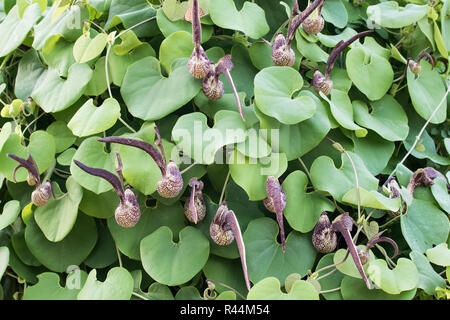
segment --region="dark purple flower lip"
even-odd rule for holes
[[[15,168],[12,175],[13,176],[13,180],[17,183],[15,176],[18,169],[22,167],[26,169],[31,176],[32,176],[36,183],[37,188],[38,187],[42,184],[41,183],[39,172],[37,165],[35,161],[29,153],[28,159],[24,159],[13,154],[8,153],[7,156],[20,163]]]
[[[394,253],[391,259],[395,258],[398,255],[399,251],[397,243],[392,239],[388,237],[381,237],[381,235],[387,230],[384,230],[374,235],[367,243],[365,251],[367,252],[378,243],[382,242],[386,242],[391,244],[392,245],[394,249]]]
[[[110,172],[104,169],[90,167],[77,160],[73,159],[74,163],[81,169],[87,173],[91,175],[96,176],[102,178],[110,183],[113,187],[119,197],[120,201],[123,202],[125,201],[123,183],[117,176]]]
[[[365,272],[363,268],[362,263],[358,254],[357,248],[353,241],[350,233],[352,229],[353,225],[353,219],[350,217],[348,212],[345,212],[337,217],[332,224],[332,229],[336,232],[340,232],[344,238],[350,252],[357,268],[363,279],[368,289],[372,289],[372,285]]]
[[[407,187],[408,191],[413,195],[415,189],[420,186],[430,186],[434,184],[434,179],[438,178],[442,178],[446,183],[448,189],[450,189],[450,186],[445,176],[441,173],[435,169],[431,167],[427,167],[425,168],[421,168],[415,171],[411,177]]]
[[[248,290],[252,289],[251,288],[246,260],[245,246],[243,241],[242,234],[240,227],[235,214],[233,210],[228,209],[226,201],[223,201],[220,205],[213,220],[212,219],[211,225],[218,225],[220,229],[224,231],[231,230],[238,247],[238,251],[239,251],[245,280],[246,284]]]
[[[159,147],[160,151],[154,146],[144,141],[136,139],[131,138],[127,138],[115,136],[106,137],[97,139],[97,141],[107,143],[107,142],[112,143],[116,143],[129,146],[135,147],[140,149],[144,151],[151,156],[157,165],[160,169],[163,176],[165,176],[167,167],[164,149],[162,145],[161,139],[157,125],[154,128],[157,138],[155,144]]]

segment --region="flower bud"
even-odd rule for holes
[[[316,17],[312,17],[310,16],[304,20],[302,24],[303,30],[307,33],[311,35],[315,35],[319,33],[323,30],[324,24],[324,19],[320,16]]]
[[[190,200],[185,203],[184,209],[185,215],[190,222],[196,223],[203,220],[206,214],[206,207],[204,199],[202,194],[202,190],[204,185],[202,181],[198,181],[197,178],[193,178],[189,181],[189,185],[192,187]]]
[[[411,61],[410,59],[408,65],[411,71],[416,75],[418,75],[419,74],[421,70],[421,66],[420,63],[418,63],[411,59]]]
[[[332,229],[332,227],[326,211],[323,211],[314,229],[312,238],[312,242],[317,251],[324,253],[329,253],[335,250],[337,246],[337,237],[336,233]]]
[[[202,86],[202,90],[206,97],[210,100],[216,100],[221,99],[224,93],[224,85],[222,81],[220,80],[219,75],[214,72],[215,68],[211,68],[211,69],[207,76],[203,79]]]
[[[333,88],[333,82],[328,77],[328,79],[318,70],[317,69],[314,73],[313,77],[312,84],[314,88],[317,93],[322,92],[326,95],[330,94],[330,93]]]
[[[157,184],[157,191],[160,196],[166,198],[174,198],[179,194],[183,187],[183,179],[178,167],[174,161],[170,160],[167,166],[165,174]]]
[[[288,45],[284,36],[282,33],[281,33],[276,36],[272,48],[272,60],[275,65],[280,66],[292,66],[295,61],[295,54],[292,48]]]
[[[33,204],[39,207],[43,206],[47,204],[50,198],[51,192],[51,183],[48,181],[36,188],[32,193],[31,197]]]
[[[356,247],[356,250],[360,259],[362,265],[364,265],[370,260],[370,256],[369,252],[364,251],[362,250],[358,247]]]
[[[226,246],[232,243],[234,239],[233,231],[230,225],[227,220],[228,213],[230,214],[226,204],[221,204],[210,226],[210,235],[213,241],[217,244],[221,246]]]
[[[136,225],[140,218],[140,208],[136,198],[134,194],[131,189],[127,188],[124,193],[124,200],[120,202],[118,206],[115,211],[115,218],[117,223],[121,226],[125,228],[130,228]]]

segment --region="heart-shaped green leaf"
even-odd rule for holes
[[[122,84],[121,94],[128,107],[128,109],[132,115],[144,120],[156,120],[165,116],[178,109],[196,96],[200,89],[201,85],[199,81],[190,75],[188,69],[186,59],[178,60],[172,67],[172,71],[168,78],[162,76],[161,73],[159,61],[152,57],[147,57],[130,66],[127,71]],[[176,96],[171,93],[177,92]]]
[[[89,33],[85,34],[82,34],[76,41],[73,48],[73,55],[77,63],[84,63],[89,61],[99,56],[102,52],[106,46],[107,42],[108,35],[104,33],[99,33],[93,38],[91,38]]]
[[[401,105],[390,95],[386,95],[381,99],[371,104],[371,112],[369,113],[367,105],[363,102],[358,100],[352,102],[354,112],[355,120],[357,123],[376,132],[382,137],[390,141],[404,141],[408,135],[409,130],[408,123],[408,118]]]
[[[108,221],[108,227],[115,242],[120,251],[131,259],[140,260],[141,256],[139,247],[141,240],[152,233],[160,227],[165,226],[170,228],[177,235],[184,226],[185,218],[183,209],[179,203],[172,206],[165,206],[160,204],[155,208],[146,208],[142,210],[141,217],[137,224],[132,229],[120,227],[112,216]]]
[[[450,266],[450,251],[448,247],[447,243],[442,243],[431,249],[426,250],[426,255],[429,260],[434,264],[445,267]]]
[[[47,70],[46,66],[43,65],[41,61],[38,53],[33,49],[29,49],[23,56],[19,63],[17,74],[15,79],[15,83],[14,92],[17,97],[24,101],[30,96],[36,86],[38,86],[46,76]]]
[[[348,16],[346,8],[341,0],[327,0],[323,5],[322,11],[322,15],[324,20],[331,23],[335,26],[339,28],[344,28],[347,24],[348,20]]]
[[[336,267],[341,273],[355,278],[362,279],[362,277],[355,264],[350,253],[345,262],[341,263],[344,258],[346,254],[347,250],[345,249],[340,249],[333,255],[333,263],[340,263]],[[372,250],[369,250],[369,262],[363,265],[363,270],[364,269],[366,273],[370,262],[376,259],[375,255],[373,254]],[[358,245],[359,249],[365,251],[365,246],[361,245]]]
[[[45,266],[49,269],[56,272],[65,272],[70,265],[80,265],[88,256],[94,247],[97,240],[97,232],[94,220],[83,214],[79,214],[76,222],[70,233],[60,242],[52,242],[48,240],[39,228],[34,218],[30,218],[25,230],[25,238],[27,245],[34,256]]]
[[[345,301],[346,300],[411,300],[415,296],[417,289],[413,289],[408,291],[404,291],[399,294],[395,295],[391,295],[380,289],[373,289],[369,290],[365,284],[363,280],[358,279],[351,277],[347,276],[343,278],[341,285],[341,293]]]
[[[47,239],[53,242],[58,242],[64,239],[72,229],[77,218],[79,204],[82,198],[83,192],[81,186],[71,177],[69,177],[66,182],[66,186],[68,195],[60,200],[51,199],[47,205],[37,208],[34,213],[35,220]]]
[[[400,28],[411,24],[419,20],[424,17],[427,13],[428,6],[426,5],[408,4],[404,7],[399,7],[399,3],[395,1],[387,1],[372,5],[367,7],[367,14],[368,18],[374,22],[374,23],[386,28]]]
[[[382,98],[386,94],[390,87],[394,78],[394,73],[390,64],[389,61],[372,50],[369,50],[366,46],[366,50],[360,47],[354,47],[347,53],[346,60],[347,72],[350,78],[358,89],[366,95],[369,100],[377,100]]]
[[[69,68],[67,80],[61,79],[57,70],[49,70],[41,83],[33,90],[32,97],[41,107],[47,113],[61,111],[69,107],[77,101],[82,95],[87,85],[92,77],[93,71],[85,64],[74,64]]]
[[[73,55],[73,42],[66,40],[59,35],[54,35],[47,40],[42,50],[42,57],[45,63],[52,69],[58,70],[59,75],[63,77],[67,77],[70,66],[76,63],[75,59]]]
[[[16,200],[11,200],[4,205],[2,214],[0,216],[0,230],[1,230],[7,227],[15,221],[19,214],[21,210],[20,206],[20,202]]]
[[[433,244],[437,245],[446,242],[450,231],[450,223],[445,213],[438,209],[433,203],[417,199],[414,199],[411,205],[408,206],[407,213],[401,216],[401,228],[403,236],[411,249],[423,253],[428,249],[432,248]]]
[[[235,4],[232,0],[210,0],[210,5],[209,9],[211,18],[215,25],[226,29],[239,30],[251,38],[257,39],[263,36],[269,32],[269,27],[266,21],[264,10],[256,4],[248,1],[244,2],[242,9],[238,11]]]
[[[177,143],[177,147],[182,150],[184,154],[195,160],[198,163],[209,164],[214,163],[216,152],[224,146],[245,141],[246,135],[246,127],[239,114],[235,111],[221,110],[216,113],[214,117],[214,126],[211,128],[208,127],[206,116],[199,112],[190,113],[182,116],[178,119],[173,128],[172,133],[173,140]]]
[[[442,100],[445,94],[445,87],[441,77],[436,69],[431,70],[431,65],[426,60],[422,59],[420,63],[421,67],[421,71],[416,80],[414,75],[408,67],[407,76],[408,89],[414,108],[419,115],[426,120],[430,118],[434,110]],[[440,123],[445,121],[447,113],[447,106],[445,101],[439,108],[435,115],[431,119],[431,123]]]
[[[67,125],[74,135],[81,137],[88,136],[102,132],[112,127],[120,116],[120,106],[116,99],[112,98],[108,98],[99,107],[95,107],[92,99],[88,100],[75,114]]]
[[[98,235],[98,240],[94,248],[84,262],[88,266],[91,268],[105,268],[113,264],[118,260],[118,256],[116,246],[114,241],[109,230],[106,225],[99,224],[97,225]]]
[[[315,287],[310,283],[303,280],[298,280],[293,284],[291,289],[289,293],[285,293],[281,291],[281,287],[280,282],[277,278],[273,277],[268,277],[263,279],[253,286],[248,294],[247,299],[250,300],[319,300],[319,295]]]
[[[89,19],[88,9],[86,7],[78,6],[72,6],[66,10],[55,19],[53,17],[58,8],[59,1],[53,3],[52,7],[42,20],[34,28],[34,38],[32,47],[38,50],[42,49],[49,38],[55,35],[59,35],[68,40],[75,41],[82,33],[82,21]]]
[[[23,17],[19,17],[19,11],[18,6],[14,6],[0,25],[0,57],[6,56],[17,48],[24,40],[29,32],[37,21],[41,16],[41,11],[38,4],[35,3],[28,6],[25,10]]]
[[[365,137],[368,133],[367,129],[361,127],[357,125],[354,121],[353,109],[351,101],[346,92],[341,91],[337,89],[333,89],[331,92],[331,100],[324,94],[320,91],[320,96],[327,101],[330,107],[331,112],[334,118],[341,126],[345,128],[350,130],[354,130],[357,137]]]
[[[23,298],[23,300],[77,300],[77,296],[81,289],[84,285],[88,276],[86,272],[82,270],[75,270],[66,277],[66,287],[60,287],[60,278],[57,273],[45,272],[37,276],[38,280],[38,283],[32,286],[26,287]]]
[[[83,197],[79,205],[79,209],[84,213],[90,216],[103,219],[106,219],[114,215],[115,210],[119,204],[119,197],[118,199],[117,194],[113,189],[103,193],[97,194],[86,189],[83,189]],[[68,165],[70,166],[72,159]]]
[[[25,230],[21,230],[20,232],[14,234],[11,238],[11,243],[14,250],[14,251],[19,258],[22,262],[29,266],[34,266],[38,267],[42,265],[34,256],[30,251],[25,241]]]
[[[284,254],[281,245],[277,240],[279,229],[277,222],[273,219],[264,217],[251,221],[243,235],[246,251],[248,270],[251,281],[255,283],[267,277],[274,277],[283,282],[285,278],[292,273],[298,273],[304,276],[308,270],[312,268],[317,252],[311,244],[311,234],[301,234],[293,230],[286,238],[286,250]]]
[[[278,120],[282,123],[290,125],[295,124],[310,118],[314,115],[316,108],[314,101],[311,97],[304,95],[298,96],[292,100],[293,94],[301,89],[303,85],[303,80],[300,74],[292,68],[288,67],[279,67],[275,66],[261,70],[256,76],[254,80],[255,88],[255,101],[256,105],[261,112]]]
[[[271,153],[270,157],[258,159],[250,158],[246,157],[238,151],[237,150],[230,156],[229,163],[230,172],[233,179],[236,183],[246,191],[251,201],[261,200],[267,197],[267,193],[265,189],[265,186],[268,176],[280,177],[287,170],[287,159],[285,153]]]
[[[342,199],[347,192],[355,187],[355,178],[352,166],[347,158],[344,154],[341,154],[341,160],[342,166],[338,169],[336,168],[332,159],[326,156],[321,156],[314,161],[310,170],[312,182],[315,187],[319,190],[325,191],[329,193],[338,201],[342,201]],[[359,186],[369,191],[378,189],[378,181],[368,170],[360,158],[355,154],[351,152],[348,152],[354,163],[358,177]]]
[[[47,127],[46,132],[52,135],[55,142],[55,152],[60,153],[72,146],[76,139],[76,138],[69,129],[64,121],[56,121]]]
[[[188,32],[184,31],[180,31],[173,33],[162,41],[159,52],[160,62],[165,71],[170,74],[172,72],[171,68],[172,64],[176,59],[181,58],[189,58],[193,52],[194,46],[192,39],[192,35]]]
[[[109,270],[105,281],[101,282],[97,280],[97,270],[94,269],[90,272],[85,284],[77,296],[78,300],[129,300],[132,296],[134,284],[133,278],[127,269],[120,267],[116,267]]]
[[[418,287],[424,290],[427,294],[432,295],[436,292],[436,288],[441,287],[442,289],[445,285],[445,279],[438,274],[433,268],[427,258],[421,253],[416,251],[412,251],[409,255],[412,260],[416,266],[418,270],[419,274],[419,278]]]
[[[326,63],[328,58],[328,54],[316,43],[308,41],[299,30],[295,35],[295,39],[297,44],[296,49],[300,52],[302,56],[314,62],[322,62]]]
[[[373,261],[370,261],[367,271],[368,276],[376,285],[384,291],[390,294],[398,294],[404,291],[412,290],[416,288],[418,284],[419,278],[417,269],[415,265],[411,260],[404,258],[398,259],[396,267],[390,271],[385,260],[381,259],[377,259]]]
[[[281,185],[286,193],[286,206],[284,212],[287,221],[292,228],[303,233],[313,230],[323,210],[324,211],[334,211],[335,206],[325,197],[316,191],[308,193],[306,191],[308,180],[307,176],[301,171],[297,170],[289,174]]]
[[[208,260],[209,252],[209,241],[201,231],[189,226],[181,230],[179,234],[179,242],[174,244],[172,230],[166,226],[162,226],[151,234],[144,238],[141,242],[140,248],[142,264],[146,272],[154,279],[160,283],[172,286],[179,285],[185,283],[194,277],[204,266]]]

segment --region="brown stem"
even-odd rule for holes
[[[356,40],[368,34],[373,32],[373,30],[368,30],[363,32],[362,32],[355,35],[345,42],[342,40],[334,47],[329,56],[327,63],[326,72],[325,76],[328,80],[331,71],[337,58],[342,51],[352,43]]]
[[[294,19],[293,18],[291,32],[287,37],[287,44],[290,48],[290,45],[292,41],[296,31],[304,20],[320,5],[326,0],[315,0],[313,3],[302,12]]]
[[[421,59],[425,57],[429,60],[432,66],[432,68],[433,70],[435,66],[435,62],[434,59],[430,54],[425,51],[428,50],[428,47],[427,47],[420,53],[416,62],[420,64]]]

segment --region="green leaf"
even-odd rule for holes
[[[334,118],[341,126],[345,128],[350,130],[354,130],[357,137],[365,137],[368,133],[367,129],[361,127],[357,125],[354,121],[353,109],[351,101],[346,92],[341,91],[337,89],[333,89],[331,92],[331,100],[324,94],[320,91],[320,96],[327,101],[330,107],[331,112]]]
[[[18,6],[14,6],[9,12],[7,16],[0,25],[0,57],[5,56],[14,51],[24,40],[34,25],[41,16],[41,11],[38,4],[35,3],[28,6],[25,10],[23,18],[19,18],[19,11]]]
[[[352,102],[354,112],[355,120],[360,125],[373,130],[386,140],[393,141],[404,141],[408,135],[409,130],[408,123],[408,118],[401,105],[390,95],[386,95],[378,101],[371,103],[371,110],[370,114],[366,104],[359,100]]]
[[[60,153],[72,146],[76,139],[76,138],[68,128],[66,123],[62,121],[55,121],[47,127],[46,132],[52,135],[55,142],[55,152]]]
[[[310,42],[304,38],[301,32],[297,31],[295,35],[295,37],[297,44],[296,48],[301,54],[301,55],[314,62],[324,62],[326,63],[328,58],[328,54],[316,43]]]
[[[30,153],[37,164],[40,174],[44,172],[51,164],[54,160],[55,150],[55,145],[53,137],[45,131],[39,130],[34,132],[30,137],[30,141],[27,147],[24,147],[21,143],[21,137],[17,134],[11,134],[4,143],[0,153],[0,171],[9,181],[13,181],[12,174],[14,169],[19,163],[5,155],[11,153],[23,158],[27,158]],[[19,168],[16,173],[16,179],[18,182],[22,182],[26,180],[28,174],[25,168]]]
[[[172,286],[179,285],[185,283],[194,277],[204,266],[208,260],[209,252],[209,242],[201,231],[189,226],[181,230],[179,234],[179,243],[173,243],[173,231],[165,225],[143,239],[140,246],[142,264],[146,272],[154,279],[160,283]]]
[[[447,243],[442,243],[431,249],[426,250],[426,255],[427,257],[432,263],[437,265],[447,267],[445,266],[450,266],[450,251],[448,247]]]
[[[340,249],[334,254],[333,261],[335,264],[339,263],[336,267],[341,273],[355,278],[362,279],[362,277],[355,264],[355,263],[350,254],[345,261],[346,262],[340,263],[343,260],[346,254],[347,249]],[[375,260],[376,258],[372,251],[373,250],[369,250],[369,262],[364,265],[363,268],[367,275],[367,269],[371,261]],[[361,250],[365,251],[365,246],[361,245],[357,245]]]
[[[354,47],[347,53],[346,60],[347,72],[350,78],[358,89],[367,96],[368,99],[373,100],[381,99],[387,92],[391,86],[394,77],[394,73],[388,60],[379,55],[375,52],[367,48],[365,49],[358,47]],[[370,53],[366,52],[370,50]]]
[[[49,67],[51,69],[57,70],[59,75],[63,77],[67,77],[69,69],[72,65],[76,63],[75,59],[73,55],[73,48],[74,44],[70,41],[66,40],[58,35],[52,35],[46,42],[42,50],[42,57],[44,61]]]
[[[391,211],[396,213],[399,209],[401,204],[401,198],[389,198],[378,192],[374,190],[368,191],[360,186],[359,191],[359,198],[361,206],[371,208]],[[347,192],[342,198],[342,202],[357,205],[357,192],[356,187]]]
[[[174,65],[168,78],[162,76],[159,61],[152,57],[147,57],[130,66],[126,72],[121,90],[121,94],[131,114],[134,116],[144,120],[155,120],[160,119],[183,106],[198,94],[201,87],[200,81],[191,76],[188,70],[186,60],[178,60]],[[177,92],[176,96],[171,93]]]
[[[76,300],[81,288],[85,283],[88,276],[86,272],[82,270],[75,270],[67,276],[65,288],[60,286],[60,278],[57,273],[45,272],[37,276],[39,280],[38,283],[33,286],[26,287],[23,298],[23,300]]]
[[[412,251],[409,255],[412,260],[416,266],[418,270],[419,274],[419,280],[418,287],[424,290],[427,294],[432,295],[436,292],[436,287],[441,287],[441,288],[445,287],[445,279],[441,277],[438,273],[436,273],[430,263],[425,256],[421,253],[416,251]]]
[[[215,25],[227,29],[237,30],[242,32],[251,38],[257,39],[263,36],[269,32],[269,26],[266,21],[264,10],[256,4],[251,2],[245,1],[241,10],[238,11],[233,0],[210,0],[210,16]]]
[[[45,77],[47,72],[47,68],[43,65],[36,50],[30,48],[23,56],[19,63],[17,74],[15,79],[15,83],[14,92],[16,96],[24,101],[30,96],[36,86],[42,82]]]
[[[320,286],[323,291],[334,289],[341,286],[342,279],[346,276],[338,271],[337,271],[319,280]],[[319,270],[324,267],[334,264],[333,258],[335,253],[331,253],[323,256],[320,260],[317,265],[316,270]],[[337,292],[322,293],[322,296],[327,300],[343,300],[342,295],[340,291],[335,291]],[[321,272],[319,276],[325,275],[327,273],[325,269],[322,274]]]
[[[207,123],[207,119],[205,115],[199,112],[189,113],[180,117],[175,124],[172,130],[172,136],[179,149],[186,155],[193,159],[198,163],[206,164],[210,164],[214,162],[216,153],[224,146],[245,141],[246,135],[246,127],[239,114],[235,111],[221,110],[216,113],[214,117],[214,125],[211,129]]]
[[[107,83],[106,76],[105,63],[106,57],[101,57],[96,61],[91,79],[85,89],[84,94],[88,96],[99,96],[107,90]],[[113,77],[109,77],[109,85],[113,81]],[[121,75],[122,79],[125,73],[125,69]],[[109,69],[111,69],[111,65],[110,63]]]
[[[250,280],[254,283],[258,282],[267,277],[274,277],[283,282],[285,278],[292,273],[298,273],[304,276],[308,270],[312,268],[317,253],[311,243],[311,234],[301,234],[293,230],[286,238],[286,250],[284,254],[281,245],[277,240],[277,236],[279,232],[279,227],[276,220],[265,217],[251,221],[243,235],[246,251],[248,269]]]
[[[108,227],[115,242],[118,248],[123,254],[132,259],[137,260],[141,260],[141,255],[139,247],[142,239],[151,234],[160,227],[165,226],[169,228],[177,235],[184,226],[185,219],[183,207],[178,203],[172,206],[166,206],[158,204],[156,208],[142,208],[141,217],[137,224],[132,229],[120,227],[117,223],[114,217],[108,218]]]
[[[163,40],[161,44],[159,52],[160,62],[165,71],[170,74],[172,71],[171,67],[174,61],[179,58],[189,58],[193,52],[194,46],[192,39],[192,34],[185,31],[180,31],[173,33]]]
[[[86,139],[81,143],[74,156],[73,159],[77,160],[90,167],[99,168],[114,172],[115,168],[115,155],[111,154],[107,154],[104,150],[104,144],[97,141],[97,137],[91,137]],[[72,162],[70,168],[70,170],[75,180],[84,188],[98,194],[105,192],[113,188],[109,182],[101,178],[93,176],[85,172]]]
[[[292,68],[288,67],[275,67],[264,68],[256,76],[254,80],[255,88],[255,101],[256,105],[261,112],[278,120],[284,124],[295,124],[308,119],[314,115],[316,108],[315,104],[311,97],[304,95],[292,99],[293,94],[301,89],[303,85],[303,80],[299,73]]]
[[[12,200],[4,204],[2,215],[1,213],[0,218],[0,230],[1,230],[7,227],[13,223],[17,218],[18,217],[21,210],[20,206],[20,202],[16,200]]]
[[[25,230],[25,238],[27,245],[34,256],[45,266],[49,269],[56,272],[65,272],[70,265],[80,265],[88,256],[94,247],[97,240],[97,231],[95,225],[95,221],[91,218],[83,214],[79,214],[76,222],[70,233],[60,242],[52,242],[47,239],[36,223],[34,218],[30,219]]]
[[[45,206],[39,207],[35,210],[34,215],[36,222],[48,240],[54,242],[58,242],[64,239],[69,234],[73,227],[77,218],[78,210],[78,206],[82,198],[83,192],[81,186],[71,177],[69,177],[66,182],[66,186],[68,194],[63,199],[59,200],[50,199],[49,203]]]
[[[443,81],[436,69],[431,70],[431,65],[423,58],[420,63],[421,67],[421,71],[416,80],[414,75],[408,67],[407,76],[408,89],[414,108],[419,115],[426,120],[430,118],[434,110],[443,99],[446,90]],[[431,123],[441,123],[445,121],[447,112],[447,106],[444,100],[436,114],[431,119]]]
[[[59,2],[54,2],[53,6],[42,20],[34,28],[34,38],[32,47],[38,50],[42,49],[49,38],[55,35],[61,36],[67,40],[74,41],[82,34],[82,21],[88,19],[88,12],[87,8],[80,6],[72,6],[67,10],[66,10],[55,19],[53,17],[58,8]]]
[[[100,107],[95,107],[92,99],[88,100],[75,114],[67,125],[74,135],[81,137],[89,136],[95,134],[105,131],[113,126],[120,116],[120,106],[116,99],[112,98],[107,98]]]
[[[307,193],[308,177],[301,171],[297,170],[289,174],[283,182],[282,186],[286,194],[287,199],[284,214],[290,226],[294,229],[303,233],[313,230],[323,210],[324,211],[334,211],[335,206],[327,198],[315,191]]]
[[[254,285],[248,294],[247,299],[250,300],[319,300],[319,295],[317,291],[314,286],[310,283],[303,280],[298,280],[293,284],[290,293],[282,293],[281,288],[280,281],[274,277],[268,277],[263,279]]]
[[[110,190],[99,194],[97,194],[86,189],[83,189],[83,197],[79,205],[79,209],[84,213],[90,216],[97,218],[106,219],[114,215],[115,210],[119,204],[119,199],[116,192],[114,190]],[[70,166],[70,162],[68,165]]]
[[[258,159],[248,158],[243,155],[238,151],[236,149],[229,159],[229,165],[231,176],[235,182],[245,190],[251,201],[261,200],[268,196],[265,187],[268,176],[280,177],[287,169],[287,159],[285,153],[271,153],[270,157]]]
[[[122,23],[125,28],[129,28],[143,21],[151,18],[156,15],[156,11],[150,5],[146,0],[112,0],[109,8],[108,19],[105,25],[105,29],[110,29],[113,27]],[[155,21],[152,21],[133,29],[137,36],[142,37],[149,37],[156,34],[158,29]]]
[[[133,278],[132,277],[128,270],[120,267],[116,267],[109,270],[105,281],[101,282],[97,280],[97,270],[95,269],[91,270],[85,284],[77,296],[78,300],[129,300],[132,295],[134,284]]]
[[[168,0],[163,2],[162,6],[162,10],[158,10],[164,12],[171,21],[176,21],[184,18],[185,13],[188,9],[189,3],[188,1],[182,2],[180,2],[176,0]],[[200,8],[200,3],[199,6]]]
[[[407,4],[405,7],[399,7],[399,3],[395,1],[388,1],[367,7],[367,15],[370,20],[379,25],[386,28],[399,28],[407,26],[413,23],[418,21],[422,18],[427,14],[428,5]]]
[[[399,294],[395,295],[391,295],[380,289],[375,289],[369,290],[365,284],[363,280],[358,279],[351,277],[347,276],[343,278],[341,285],[341,293],[345,301],[346,300],[412,300],[416,293],[417,289],[413,289],[408,291],[404,291]]]
[[[0,281],[5,271],[8,266],[9,262],[9,251],[8,247],[0,247]]]
[[[11,238],[11,242],[12,248],[13,248],[15,253],[22,262],[29,266],[34,266],[38,267],[42,265],[33,255],[26,244],[25,239],[25,230],[21,230],[21,231],[14,234]]]
[[[128,30],[130,31],[126,32],[120,36],[121,42],[122,43],[113,46],[114,53],[119,56],[127,54],[134,49],[137,48],[143,44],[132,30]]]
[[[107,42],[108,35],[104,33],[98,33],[94,38],[90,38],[90,34],[84,34],[79,37],[76,41],[73,48],[73,54],[77,63],[84,63],[89,61],[99,56],[102,52],[106,46]]]
[[[335,26],[339,28],[344,28],[347,24],[348,20],[348,16],[346,8],[341,0],[328,0],[323,4],[322,13],[324,20],[331,23]]]
[[[345,154],[341,154],[341,160],[342,166],[338,169],[336,168],[332,159],[326,156],[319,156],[313,163],[310,170],[313,185],[319,190],[325,191],[331,194],[337,201],[341,202],[345,194],[352,189],[355,188],[355,178],[352,166],[347,158]],[[348,152],[354,163],[358,176],[359,186],[369,191],[378,189],[378,181],[368,170],[358,155],[351,152]]]
[[[446,182],[445,180],[441,178],[436,178],[438,179],[434,179],[434,183],[431,187],[431,190],[434,197],[437,202],[443,210],[450,214],[450,197],[448,193],[447,188]]]
[[[411,205],[409,206],[406,214],[401,216],[401,228],[403,236],[411,249],[423,253],[428,249],[432,248],[433,244],[437,245],[447,241],[450,229],[450,223],[446,215],[436,207],[433,203],[417,199],[414,199]]]
[[[87,85],[91,79],[93,71],[85,64],[74,64],[69,68],[67,80],[61,79],[57,70],[49,70],[41,83],[33,90],[32,97],[41,107],[46,113],[61,111],[68,108],[78,100],[82,95]]]
[[[368,277],[380,288],[384,291],[390,294],[398,294],[404,291],[414,290],[418,284],[419,278],[417,269],[415,265],[411,260],[403,258],[398,258],[396,267],[390,271],[385,260],[381,259],[370,261],[367,270]]]

